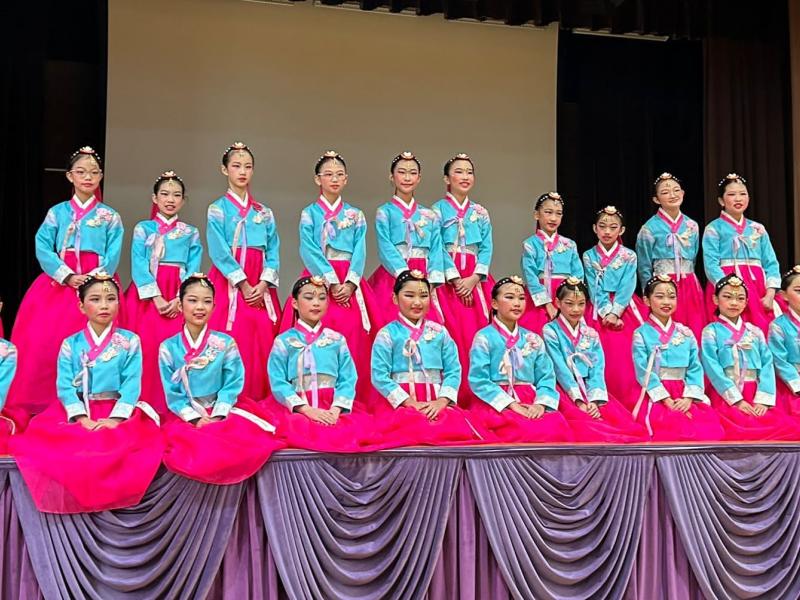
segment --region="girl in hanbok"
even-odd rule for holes
[[[444,269],[440,221],[433,211],[418,204],[413,194],[421,180],[421,164],[412,152],[404,152],[393,158],[390,168],[391,180],[396,190],[390,201],[378,207],[376,218],[376,231],[378,254],[381,264],[369,279],[380,313],[381,321],[378,326],[382,326],[396,319],[396,308],[391,300],[396,277],[405,270],[417,270],[424,273],[434,287],[444,284]],[[443,319],[436,308],[431,314],[431,319],[441,323]]]
[[[633,251],[622,245],[621,237],[625,230],[623,214],[613,206],[608,206],[597,212],[593,229],[598,238],[599,244],[583,253],[583,261],[592,307],[591,321],[596,328],[608,364],[615,365],[613,371],[607,374],[606,381],[612,396],[621,397],[629,394],[636,386],[636,382],[631,353],[633,333],[643,322],[649,312],[643,301],[635,294],[636,286],[637,256]]]
[[[778,405],[793,415],[800,416],[800,265],[796,265],[782,277],[780,295],[787,305],[787,310],[770,324],[768,343],[774,359],[775,368],[777,373],[777,385]]]
[[[559,408],[559,401],[553,364],[539,335],[523,328],[519,323],[525,311],[526,293],[523,278],[516,276],[500,278],[492,289],[492,309],[494,313],[492,323],[479,331],[475,336],[470,354],[469,381],[472,391],[481,402],[473,404],[471,411],[499,442],[568,442],[573,440],[573,433]]]
[[[351,452],[362,451],[361,440],[375,425],[369,415],[352,413],[356,393],[357,373],[346,341],[341,334],[321,325],[329,305],[327,284],[324,279],[314,276],[307,276],[299,279],[293,286],[291,304],[297,315],[294,326],[277,337],[269,357],[268,370],[272,395],[270,410],[275,414],[281,435],[291,447],[333,452]]]
[[[31,420],[24,434],[12,437],[11,447],[19,469],[38,509],[43,512],[66,513],[101,511],[133,506],[140,501],[160,466],[164,447],[157,413],[140,395],[142,364],[140,341],[135,333],[116,327],[115,322],[119,307],[119,287],[109,275],[95,274],[86,279],[78,289],[81,310],[88,319],[83,329],[63,340],[57,361],[57,401],[49,403],[49,408]]]
[[[159,366],[167,403],[172,414],[166,417],[164,463],[168,469],[185,477],[212,484],[232,484],[245,480],[261,468],[272,453],[286,445],[275,434],[275,427],[269,422],[267,413],[254,401],[242,394],[245,378],[244,365],[232,336],[211,329],[209,322],[215,304],[213,283],[201,273],[196,273],[184,280],[179,291],[180,305],[184,326],[182,332],[162,342],[159,353]]]
[[[0,338],[0,455],[6,455],[10,452],[8,448],[10,436],[15,434],[19,426],[18,419],[15,415],[10,414],[5,410],[5,406],[9,389],[15,375],[17,367],[17,352],[15,347],[11,342]],[[25,423],[28,421],[24,413],[21,420]],[[0,308],[2,308],[2,302],[0,302]]]
[[[604,350],[598,332],[586,324],[584,317],[587,305],[588,291],[584,283],[576,278],[568,277],[559,286],[556,292],[556,302],[559,312],[558,317],[544,326],[543,336],[548,354],[553,361],[560,399],[558,405],[559,411],[563,413],[575,436],[576,441],[618,443],[649,441],[649,435],[645,427],[635,422],[631,414],[607,389]],[[616,364],[610,378],[614,378],[623,367]],[[630,395],[636,392],[630,386],[626,393]]]
[[[158,368],[158,350],[162,341],[180,332],[181,326],[178,292],[180,283],[191,274],[200,270],[203,251],[197,228],[179,220],[179,213],[185,202],[185,186],[181,178],[173,171],[166,171],[159,176],[153,187],[151,219],[138,223],[134,229],[131,250],[131,268],[132,282],[125,294],[127,309],[127,326],[138,333],[142,342],[143,365],[142,389],[144,397],[163,415],[167,411]]]
[[[641,287],[655,275],[665,274],[675,281],[680,299],[674,318],[690,328],[698,341],[707,318],[702,289],[695,273],[695,267],[699,246],[699,225],[681,211],[685,193],[679,179],[666,171],[658,176],[654,183],[653,202],[659,206],[657,212],[643,225],[638,234],[635,248],[638,260],[638,274]]]
[[[677,283],[668,275],[659,273],[644,285],[645,301],[650,310],[649,318],[634,333],[633,356],[637,379],[641,389],[633,411],[634,418],[645,425],[655,441],[663,442],[680,441],[716,441],[724,438],[724,432],[717,416],[704,392],[704,374],[695,337],[691,329],[672,320],[678,301]]]
[[[320,190],[319,197],[302,211],[299,224],[300,256],[305,268],[301,276],[310,275],[323,278],[329,285],[330,306],[323,320],[323,327],[331,327],[345,337],[360,378],[367,382],[369,377],[369,356],[375,324],[380,322],[377,302],[367,281],[362,279],[366,257],[366,239],[367,223],[362,211],[345,202],[341,195],[348,182],[347,168],[343,158],[336,151],[328,151],[316,162],[314,180]],[[294,324],[295,312],[288,303],[284,310],[280,331],[286,331]],[[366,386],[359,386],[359,396],[363,398]],[[357,401],[356,410],[362,410],[361,402]]]
[[[434,204],[433,209],[439,218],[444,249],[444,268],[447,285],[436,291],[444,317],[444,322],[455,341],[462,357],[467,358],[475,334],[490,321],[489,308],[493,283],[490,273],[493,250],[492,227],[488,211],[481,205],[471,200],[468,195],[475,183],[474,164],[469,156],[462,153],[454,156],[445,163],[443,170],[447,192],[445,197]],[[467,387],[465,371],[464,386]]]
[[[456,344],[444,326],[425,318],[430,308],[431,285],[420,271],[405,271],[397,277],[394,288],[393,300],[399,311],[397,318],[379,331],[372,349],[372,383],[379,396],[375,401],[375,434],[367,440],[367,444],[390,443],[394,445],[430,444],[434,445],[478,443],[487,440],[486,434],[475,427],[467,413],[456,406],[461,377],[461,366]]]
[[[747,304],[747,289],[741,279],[734,273],[720,279],[715,287],[713,299],[718,308],[717,319],[705,327],[702,333],[701,358],[709,383],[707,390],[712,405],[717,412],[728,440],[800,440],[800,419],[792,417],[781,407],[776,405],[775,374],[772,355],[762,331],[754,325],[743,320],[741,316]]]
[[[273,213],[267,206],[256,201],[249,189],[254,167],[253,153],[243,142],[236,142],[225,151],[222,157],[222,173],[228,178],[228,189],[225,195],[213,202],[208,208],[207,247],[213,265],[208,277],[222,296],[210,320],[210,328],[228,333],[236,340],[245,369],[244,395],[258,399],[265,397],[267,388],[265,365],[275,335],[280,306],[277,295],[279,263],[279,237]]]
[[[85,326],[85,316],[80,313],[76,291],[91,275],[99,272],[114,273],[119,263],[123,239],[123,227],[118,213],[101,201],[100,183],[103,176],[101,159],[93,149],[87,146],[73,153],[69,160],[66,177],[73,187],[73,197],[50,208],[35,237],[36,257],[43,271],[32,284],[22,300],[10,339],[19,350],[18,371],[9,394],[8,407],[23,409],[34,415],[48,407],[47,403],[56,397],[56,365],[60,346],[63,340]],[[123,322],[121,313],[116,321]]]
[[[526,311],[520,322],[523,327],[540,335],[544,324],[556,316],[557,310],[553,301],[557,287],[568,275],[582,280],[584,276],[584,269],[574,241],[559,235],[558,231],[563,215],[564,201],[558,192],[548,192],[537,199],[534,208],[534,216],[537,224],[535,234],[524,241],[521,267],[526,286]]]
[[[704,266],[707,277],[707,307],[714,307],[711,297],[716,284],[727,274],[735,273],[748,289],[748,303],[742,315],[746,321],[754,324],[767,334],[771,320],[782,312],[775,300],[775,295],[781,284],[780,268],[768,234],[763,225],[743,217],[750,200],[745,179],[732,172],[719,182],[718,201],[722,209],[721,215],[706,226],[702,240]]]

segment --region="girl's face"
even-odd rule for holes
[[[102,171],[97,161],[91,155],[86,155],[81,157],[73,164],[71,168],[66,174],[67,178],[76,190],[88,196],[93,195],[99,186],[103,176]]]
[[[562,300],[556,299],[556,306],[570,323],[573,327],[583,318],[586,308],[586,296],[580,291],[568,291]]]
[[[626,230],[618,217],[613,215],[603,214],[593,227],[593,229],[601,244],[606,248],[610,248]]]
[[[788,304],[795,313],[800,313],[800,276],[794,276],[791,280],[786,290],[781,290],[780,294],[786,300]]]
[[[444,182],[449,188],[451,192],[458,193],[463,196],[466,196],[474,185],[475,181],[474,169],[471,163],[466,160],[456,160],[450,166],[448,174],[444,178]]]
[[[416,162],[412,160],[401,160],[396,163],[391,179],[394,186],[397,191],[407,195],[412,195],[419,184],[421,180],[420,170]]]
[[[246,189],[249,185],[252,178],[254,167],[254,161],[252,155],[248,152],[244,150],[234,150],[230,155],[228,165],[221,167],[221,171],[228,179],[229,187],[233,189]]]
[[[430,291],[428,286],[424,281],[410,280],[403,284],[398,294],[393,294],[393,301],[399,308],[399,312],[405,317],[411,321],[416,322],[424,317],[428,312],[430,305]]]
[[[211,287],[198,282],[188,286],[180,303],[180,308],[186,323],[202,328],[206,324],[209,319],[214,307],[214,294]]]
[[[94,324],[106,328],[115,318],[119,309],[119,295],[115,286],[110,282],[96,282],[87,289],[84,298],[79,307],[82,313],[86,315],[89,321]]]
[[[549,199],[542,202],[538,209],[534,211],[534,216],[540,228],[549,236],[557,232],[563,217],[563,205],[559,202]]]
[[[347,173],[344,165],[336,159],[328,159],[321,165],[319,174],[315,175],[315,182],[321,189],[322,194],[331,198],[337,198],[341,193],[342,189],[346,186],[348,179]]]
[[[666,211],[679,209],[684,199],[684,191],[679,183],[673,179],[667,179],[658,183],[656,190],[656,194],[653,198],[654,202],[662,207]]]
[[[520,319],[524,312],[526,304],[524,289],[520,285],[513,283],[506,283],[499,288],[497,297],[492,299],[492,308],[496,311],[499,318],[505,322],[516,322]]]
[[[718,200],[724,211],[739,221],[749,204],[749,196],[747,188],[744,184],[734,181],[726,186],[723,196]]]
[[[329,301],[327,288],[309,283],[299,289],[298,297],[292,299],[292,306],[297,312],[299,317],[308,324],[315,326],[322,318],[327,310]]]
[[[159,212],[166,218],[170,218],[179,213],[183,206],[185,201],[182,189],[179,183],[173,180],[168,180],[160,183],[157,194],[153,195],[152,201],[156,205]]]
[[[717,294],[713,296],[714,303],[718,306],[720,314],[732,321],[737,321],[747,305],[747,294],[744,286],[738,286],[724,285]]]
[[[677,306],[677,294],[675,286],[671,283],[663,282],[665,283],[658,283],[653,290],[650,296],[645,296],[645,302],[655,316],[666,320],[674,313]]]

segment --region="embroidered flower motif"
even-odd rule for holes
[[[10,353],[11,355],[11,349],[10,345],[4,342],[0,342],[0,359],[5,359]]]
[[[352,226],[359,221],[359,211],[352,209],[348,209],[343,211],[344,217],[337,222],[337,229],[343,229],[348,228]]]
[[[305,347],[305,345],[302,341],[295,337],[291,337],[286,340],[286,342],[292,347],[300,349]]]
[[[111,341],[111,345],[127,350],[130,348],[130,341],[123,335],[119,333],[113,333]]]
[[[527,356],[536,351],[541,347],[542,342],[541,338],[534,333],[530,332],[525,335],[525,344],[521,351],[522,356]]]
[[[437,323],[433,322],[427,322],[425,326],[425,330],[422,337],[426,341],[430,341],[434,339],[442,330],[442,326]]]
[[[430,224],[430,221],[424,218],[424,217],[419,219],[416,223],[417,227],[425,227]]]
[[[470,215],[469,220],[471,222],[475,222],[478,220],[479,216],[476,212],[473,211]]]
[[[99,360],[106,362],[110,361],[112,358],[116,357],[119,353],[118,349],[115,346],[111,345],[99,356]]]
[[[623,261],[623,257],[621,256],[617,256],[612,262],[610,265],[611,268],[616,270],[619,269],[623,266],[624,266],[625,261]]]
[[[114,213],[110,210],[104,207],[96,208],[95,215],[92,219],[87,221],[87,225],[91,227],[97,227],[112,222],[114,217]]]
[[[207,342],[208,346],[213,349],[217,351],[221,351],[226,348],[226,344],[225,340],[215,335],[210,335]]]
[[[185,223],[179,221],[173,229],[167,236],[168,239],[177,239],[191,234],[191,228]]]
[[[470,221],[474,222],[478,220],[479,218],[488,221],[489,219],[489,214],[487,210],[481,204],[472,203],[471,206],[472,210],[472,214],[470,216]]]
[[[272,212],[263,205],[259,204],[254,204],[254,208],[256,209],[256,214],[253,218],[253,222],[256,224],[260,224],[262,223],[271,221],[272,217]]]
[[[436,214],[433,210],[429,209],[420,209],[419,212],[422,217],[430,222],[434,222],[437,218]]]
[[[330,345],[338,341],[338,334],[336,334],[330,330],[324,330],[320,337],[316,341],[317,346],[321,347],[325,347]]]
[[[757,223],[751,223],[752,232],[749,237],[754,248],[759,238],[763,236],[766,232],[765,228],[761,224]]]
[[[561,239],[555,249],[555,252],[559,253],[563,253],[568,251],[571,249],[571,245],[567,242]]]

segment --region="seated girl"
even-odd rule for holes
[[[25,433],[12,439],[12,449],[19,469],[39,510],[43,512],[70,513],[109,510],[135,505],[141,500],[161,464],[163,445],[157,412],[140,398],[142,362],[140,342],[136,334],[116,327],[114,322],[119,310],[119,289],[114,279],[104,274],[90,275],[78,289],[79,309],[89,318],[86,327],[63,341],[58,358],[56,383],[59,402],[52,402],[44,412],[32,419]]]
[[[634,419],[645,425],[655,441],[716,441],[724,438],[724,432],[717,416],[704,392],[703,383],[704,374],[695,337],[691,330],[683,324],[673,322],[672,316],[677,306],[677,284],[668,275],[660,274],[650,279],[644,287],[645,302],[651,311],[648,319],[634,332],[633,347],[634,368],[641,390],[633,412]]]
[[[494,315],[492,323],[478,332],[474,339],[470,355],[469,382],[473,392],[481,402],[473,403],[472,411],[499,442],[572,442],[573,434],[562,413],[558,411],[559,400],[552,361],[545,351],[543,340],[536,334],[521,327],[518,322],[525,313],[526,297],[523,279],[517,276],[500,278],[493,287],[491,304]]]
[[[559,409],[565,416],[578,441],[619,443],[649,441],[649,435],[645,427],[635,422],[632,416],[606,388],[605,375],[605,356],[598,332],[584,322],[588,292],[584,283],[577,278],[569,277],[556,288],[556,305],[559,311],[558,317],[544,326],[543,335],[547,352],[553,361],[560,394]],[[619,373],[615,368],[614,377]]]
[[[702,332],[701,360],[710,383],[707,387],[708,394],[729,440],[800,440],[800,420],[789,415],[782,407],[776,406],[776,391],[773,358],[762,331],[756,326],[743,320],[742,315],[748,304],[748,290],[742,279],[735,274],[729,274],[719,280],[714,288],[713,301],[718,307],[717,320],[707,325]]]
[[[357,373],[345,339],[340,333],[321,325],[329,304],[328,288],[323,277],[307,276],[299,279],[293,286],[291,304],[296,314],[293,327],[276,337],[268,362],[268,373],[272,395],[269,410],[274,413],[282,435],[291,447],[334,452],[362,452],[361,437],[372,428],[372,420],[364,413],[352,414],[356,391]]]
[[[214,309],[214,286],[205,275],[198,273],[185,279],[179,289],[180,308],[184,321],[182,332],[161,343],[159,354],[159,367],[168,407],[173,414],[166,417],[164,463],[168,469],[186,477],[211,484],[234,484],[248,478],[261,468],[273,452],[286,445],[274,435],[275,427],[266,420],[267,414],[254,401],[242,396],[245,378],[244,366],[235,341],[231,336],[210,329],[207,324]]]
[[[778,376],[777,389],[779,404],[792,415],[800,415],[800,265],[796,265],[782,277],[780,296],[785,302],[787,306],[786,312],[777,318],[771,323],[769,332],[768,343],[774,359],[775,368]]]
[[[461,367],[455,342],[442,325],[425,319],[431,304],[431,285],[421,272],[406,270],[397,277],[393,290],[393,301],[399,308],[398,318],[384,327],[378,332],[372,351],[372,383],[380,397],[373,403],[380,426],[369,443],[400,445],[429,444],[437,445],[478,443],[486,440],[485,433],[480,432],[456,404],[461,377]]]

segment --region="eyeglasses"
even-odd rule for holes
[[[77,169],[69,171],[76,177],[82,179],[87,178],[87,174],[92,180],[98,177],[103,173],[99,170],[93,170],[89,171],[82,169]]]
[[[345,172],[324,172],[319,175],[321,178],[330,179],[336,178],[338,179],[342,179],[347,176]]]

